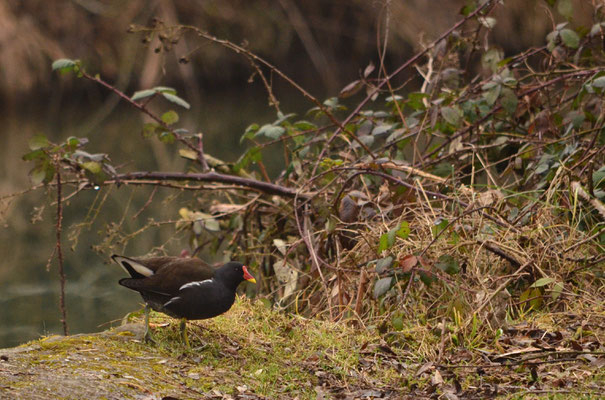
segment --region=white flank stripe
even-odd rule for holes
[[[177,297],[179,296],[175,297],[174,297],[169,300],[169,301],[164,304],[164,306],[167,306],[172,303],[177,301],[181,300],[181,297]]]
[[[182,290],[190,287],[201,286],[205,283],[214,281],[211,279],[205,279],[207,280],[190,282],[188,283],[183,285],[178,289],[181,290]]]

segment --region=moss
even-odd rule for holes
[[[16,348],[8,355],[12,373],[0,368],[0,387],[7,388],[8,397],[28,399],[62,393],[66,399],[136,398],[155,396],[159,398],[170,396],[182,399],[203,397],[207,394],[236,396],[240,394],[256,395],[268,398],[289,398],[312,399],[318,396],[317,387],[337,397],[345,390],[380,390],[387,394],[411,394],[422,388],[431,387],[432,369],[416,377],[417,370],[436,358],[441,341],[439,332],[426,324],[406,326],[403,331],[391,332],[382,336],[375,330],[354,329],[346,325],[289,316],[268,310],[262,303],[239,299],[230,312],[211,320],[188,323],[192,351],[186,351],[179,339],[178,322],[160,314],[152,313],[155,344],[142,343],[142,321],[95,335],[78,335],[66,338],[54,336],[41,339]],[[495,376],[479,376],[471,370],[461,370],[443,376],[447,385],[457,381],[464,391],[477,386],[478,378],[490,383]],[[445,340],[444,352],[453,354],[457,351],[471,351]],[[593,371],[590,380],[596,383],[604,381],[604,372]],[[536,315],[535,325],[547,328],[551,320]],[[485,335],[483,343],[496,342]],[[529,376],[528,370],[522,370],[518,376]]]

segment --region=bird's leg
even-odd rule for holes
[[[187,349],[190,350],[190,346],[186,329],[186,324],[187,320],[186,318],[182,318],[180,322],[180,332],[181,338]]]
[[[150,306],[147,304],[145,304],[144,313],[144,322],[145,326],[144,341],[147,342],[155,342],[152,336],[152,335],[149,323],[150,311]]]

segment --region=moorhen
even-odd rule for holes
[[[238,262],[229,262],[216,269],[199,259],[190,257],[161,257],[135,258],[118,255],[112,255],[112,259],[121,266],[130,274],[131,278],[124,278],[119,281],[120,285],[139,292],[146,303],[145,310],[145,340],[151,339],[149,327],[149,308],[176,318],[180,318],[180,335],[188,349],[189,345],[186,329],[186,321],[191,320],[212,318],[229,310],[234,302],[236,289],[241,282],[245,280],[256,283],[255,279],[248,271],[246,266]]]

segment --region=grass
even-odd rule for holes
[[[409,319],[401,331],[381,332],[378,327],[361,329],[346,324],[307,319],[270,310],[260,301],[252,302],[241,298],[228,313],[211,320],[190,322],[188,326],[192,350],[187,352],[179,339],[177,321],[156,313],[152,314],[156,344],[146,344],[140,341],[143,326],[137,312],[128,317],[132,323],[105,333],[67,337],[50,337],[0,352],[8,360],[0,362],[0,386],[15,398],[28,399],[43,398],[51,393],[57,398],[134,398],[145,396],[188,398],[224,397],[244,395],[254,398],[284,399],[289,398],[314,399],[322,395],[328,397],[403,397],[418,398],[454,394],[461,398],[480,398],[499,397],[517,399],[597,398],[603,389],[605,377],[602,345],[605,317],[602,313],[585,305],[581,316],[568,311],[557,314],[531,312],[523,320],[511,321],[499,336],[482,327],[477,328],[473,337],[451,340],[454,327],[433,325],[433,320]]]

